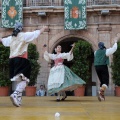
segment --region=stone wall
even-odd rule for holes
[[[38,88],[40,84],[45,84],[47,87],[47,81],[49,73],[50,67],[51,69],[51,64],[46,62],[43,58],[43,50],[42,48],[43,44],[47,44],[47,46],[48,52],[52,52],[57,44],[67,38],[74,37],[81,38],[90,43],[94,52],[97,48],[97,45],[99,41],[105,42],[104,43],[107,48],[113,45],[113,41],[116,35],[116,34],[120,32],[120,17],[119,13],[120,11],[120,7],[116,5],[113,6],[95,6],[87,7],[87,29],[85,30],[78,30],[74,31],[64,30],[64,8],[62,7],[53,7],[55,8],[43,7],[44,8],[39,7],[35,8],[36,7],[30,7],[24,8],[23,18],[24,30],[25,31],[32,31],[36,29],[40,29],[43,25],[47,25],[49,28],[49,30],[45,32],[41,35],[34,42],[37,46],[38,52],[39,50],[40,56],[39,61],[41,65],[40,74],[38,77],[37,84],[37,88]],[[10,29],[0,28],[0,37],[2,37],[11,34],[12,30]],[[112,82],[111,75],[110,73],[110,86],[106,94],[109,95],[113,95],[114,93],[114,86]],[[97,81],[96,92],[99,87],[99,81],[95,74],[96,74],[94,70],[92,69],[93,71],[91,72],[93,75],[92,79]],[[101,11],[104,9],[108,9],[109,13],[106,15],[101,15]],[[46,16],[40,16],[39,17],[38,12],[46,12]]]

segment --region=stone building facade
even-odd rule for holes
[[[44,60],[43,55],[43,51],[42,46],[47,43],[47,48],[50,53],[52,53],[57,45],[65,42],[69,44],[75,40],[76,41],[80,39],[84,40],[88,42],[92,45],[93,52],[97,49],[97,45],[99,41],[105,42],[104,43],[107,48],[113,45],[113,41],[116,36],[120,31],[120,6],[116,4],[113,5],[93,5],[87,6],[87,29],[85,30],[64,30],[64,7],[62,6],[39,6],[35,7],[35,6],[24,7],[23,13],[23,17],[24,31],[32,31],[36,29],[38,29],[42,27],[42,25],[47,25],[49,29],[39,36],[39,38],[34,41],[40,54],[40,56],[39,61],[41,65],[40,74],[38,77],[37,82],[37,87],[38,89],[40,84],[45,84],[46,87],[50,68],[51,68],[51,63],[48,63]],[[88,91],[87,95],[91,95],[96,96],[97,91],[99,87],[99,80],[98,80],[93,64],[91,67],[91,73],[92,77],[91,81],[96,83],[94,86],[90,85],[90,91]],[[110,71],[110,84],[108,89],[106,92],[107,95],[114,95],[114,85],[111,78],[111,69],[109,69]],[[0,37],[2,37],[11,34],[12,30],[13,29],[10,29],[0,28]],[[39,12],[45,12],[46,14],[45,16],[39,15]],[[107,10],[107,14],[106,12],[105,15],[103,10]],[[111,57],[111,62],[112,60],[112,55]]]

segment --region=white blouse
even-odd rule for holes
[[[67,52],[69,53],[61,53],[57,55],[58,54],[51,54],[46,51],[44,53],[44,59],[49,62],[51,60],[49,59],[54,60],[58,58],[67,59],[67,61],[71,61],[73,58],[73,53]]]

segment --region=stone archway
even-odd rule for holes
[[[77,38],[82,39],[88,42],[92,45],[92,49],[95,51],[97,48],[97,43],[98,39],[97,41],[97,36],[95,36],[87,31],[77,31],[73,33],[72,33],[69,31],[63,31],[57,34],[49,40],[49,51],[52,52],[55,46],[62,41],[68,38],[74,37]]]

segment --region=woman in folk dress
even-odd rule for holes
[[[61,53],[61,49],[62,49],[60,45],[59,45],[55,48],[56,54],[52,54],[48,53],[45,49],[44,56],[44,59],[47,61],[54,60],[54,67],[51,68],[48,80],[48,94],[50,95],[56,93],[58,93],[57,100],[57,101],[64,100],[65,100],[67,96],[66,97],[65,91],[70,91],[74,90],[78,87],[83,85],[84,84],[86,83],[79,77],[68,68],[67,66],[63,65],[64,58],[65,59],[67,59],[67,61],[71,61],[73,58],[73,49],[75,45],[76,44],[73,44],[72,49],[71,48],[70,52],[66,53]],[[60,100],[60,96],[62,93],[63,98],[61,99]],[[45,48],[45,46],[43,47]]]

